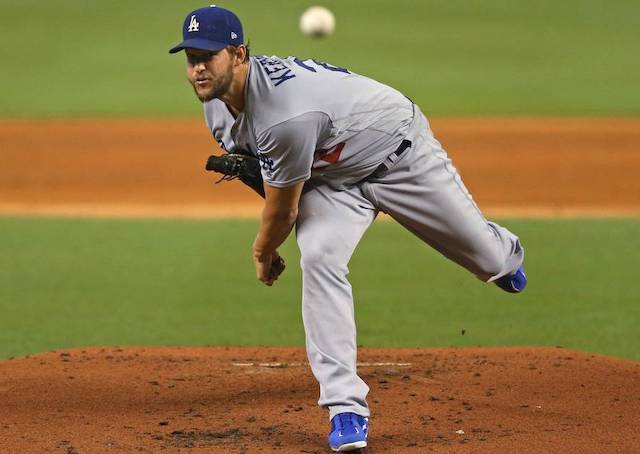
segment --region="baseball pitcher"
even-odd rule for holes
[[[366,399],[369,388],[356,372],[356,330],[351,287],[347,279],[348,263],[360,239],[380,211],[386,213],[426,243],[485,282],[493,282],[506,292],[521,293],[527,282],[522,265],[525,254],[517,236],[500,225],[487,221],[473,200],[444,149],[433,135],[428,122],[418,106],[397,90],[344,68],[311,59],[250,56],[239,18],[229,10],[212,6],[189,12],[183,24],[183,41],[169,52],[185,51],[187,76],[203,106],[206,122],[218,144],[229,154],[210,158],[206,168],[222,172],[228,178],[239,177],[264,197],[264,206],[252,253],[258,280],[271,287],[286,267],[277,250],[294,228],[301,255],[303,319],[309,363],[320,386],[319,405],[328,409],[331,426],[328,443],[335,452],[364,448],[367,444],[369,408]]]

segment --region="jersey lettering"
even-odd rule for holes
[[[261,66],[262,66],[272,82],[277,86],[291,79],[297,77],[292,72],[292,70],[282,63],[282,61],[278,59],[265,57],[257,57],[257,60]]]
[[[328,150],[319,150],[320,152],[319,159],[333,164],[337,163],[339,161],[340,155],[346,143],[343,142]]]
[[[329,164],[334,164],[338,162],[340,158],[342,152],[346,143],[342,142],[333,147],[329,149],[322,149],[316,150],[314,157],[314,164],[311,168],[316,168],[323,167]],[[317,162],[319,161],[324,161],[321,163]]]
[[[274,161],[261,153],[258,153],[258,158],[261,164],[261,167],[265,172],[268,177],[271,177],[273,172],[274,166]]]
[[[328,70],[336,72],[341,72],[349,74],[350,73],[346,68],[334,66],[324,62],[320,61],[314,59],[313,62],[318,65]]]
[[[316,65],[333,72],[342,72],[347,74],[351,73],[345,68],[334,66],[324,62],[320,61],[314,59],[313,61]],[[317,72],[315,68],[307,64],[303,61],[296,57],[292,60],[298,65],[303,68],[314,73]]]
[[[309,71],[313,72],[317,72],[316,69],[308,65],[306,65],[303,61],[296,57],[295,57],[293,61],[301,67]]]

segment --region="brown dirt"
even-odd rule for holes
[[[68,454],[90,452],[326,452],[327,415],[316,407],[317,388],[300,349],[187,349],[118,348],[54,352],[0,362],[0,452],[60,452]],[[488,453],[640,452],[640,363],[556,349],[497,349],[361,350],[360,361],[368,363],[411,363],[407,365],[362,365],[359,370],[371,387],[370,402],[373,407],[371,453],[475,452]],[[217,149],[200,120],[0,120],[0,149],[3,163],[0,181],[0,214],[197,217],[256,216],[261,200],[237,181],[212,187],[213,177],[203,170],[205,159]],[[477,201],[487,214],[539,216],[640,215],[640,119],[616,120],[470,120],[435,119],[432,126],[454,160]],[[259,364],[278,362],[280,367]]]
[[[52,352],[0,362],[0,452],[205,452],[228,453],[297,452],[328,453],[325,440],[328,424],[326,413],[316,406],[317,387],[305,361],[303,349],[267,348],[112,348]],[[360,373],[372,388],[368,399],[373,409],[369,453],[421,453],[425,452],[488,453],[628,453],[640,451],[640,363],[557,349],[527,348],[504,348],[498,349],[360,350]],[[376,365],[371,363],[397,363],[392,365]]]
[[[0,181],[0,213],[111,216],[185,216],[189,217],[254,216],[260,211],[260,199],[238,182],[225,183],[212,187],[214,177],[203,170],[205,159],[218,148],[201,120],[106,120],[0,120],[0,146],[3,166]],[[640,119],[435,119],[432,123],[437,136],[449,151],[475,198],[488,215],[640,215]]]

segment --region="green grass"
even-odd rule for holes
[[[272,289],[256,282],[249,249],[257,227],[255,221],[64,220],[3,217],[0,226],[0,358],[67,347],[110,345],[303,345],[300,311],[300,280],[297,247],[290,239],[281,250],[289,265],[285,274]],[[640,289],[637,285],[637,252],[640,248],[640,220],[501,220],[520,235],[525,244],[530,285],[524,295],[507,295],[491,285],[484,285],[391,222],[377,222],[366,235],[351,264],[360,344],[371,346],[422,346],[557,345],[640,360]]]
[[[370,0],[364,1],[324,0],[337,16],[337,32],[328,40],[313,40],[303,37],[297,29],[299,14],[310,4],[307,0],[237,1],[227,4],[240,15],[255,54],[295,55],[323,59],[391,84],[419,103],[427,114],[449,114],[638,115],[640,111],[640,59],[635,57],[640,36],[640,1],[573,0],[558,1],[494,0]],[[207,4],[200,1],[105,0],[97,3],[74,0],[0,0],[0,61],[0,84],[3,88],[0,117],[25,116],[200,116],[201,110],[185,80],[182,56],[169,56],[167,49],[180,40],[180,26],[187,11]]]

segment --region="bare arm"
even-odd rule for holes
[[[265,204],[263,209],[259,231],[253,246],[254,261],[258,279],[270,287],[284,269],[284,263],[280,258],[276,249],[285,241],[294,226],[298,213],[298,206],[304,182],[300,182],[292,186],[284,188],[278,188],[265,184]]]
[[[256,148],[261,158],[261,171],[264,181],[265,201],[260,228],[254,244],[254,259],[258,279],[267,285],[272,285],[284,268],[284,264],[276,251],[289,235],[297,219],[299,201],[305,181],[311,177],[314,153],[320,140],[329,137],[332,132],[330,118],[326,114],[319,112],[308,112],[260,132],[256,136]]]

